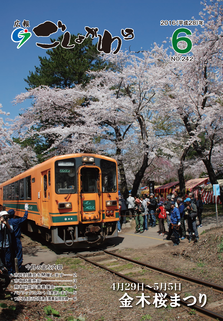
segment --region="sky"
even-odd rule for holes
[[[113,37],[118,36],[122,39],[122,45],[121,50],[130,50],[134,51],[143,50],[150,50],[155,42],[160,45],[166,40],[165,46],[171,46],[169,39],[173,33],[180,26],[161,26],[161,20],[189,20],[193,17],[197,20],[201,20],[199,13],[203,7],[200,3],[200,0],[189,0],[185,1],[173,0],[158,0],[154,1],[150,0],[84,0],[80,1],[72,0],[46,0],[32,1],[28,0],[14,1],[9,0],[1,2],[1,12],[0,14],[2,26],[0,30],[1,48],[0,71],[1,75],[0,80],[0,104],[2,104],[2,110],[10,113],[10,118],[14,119],[22,110],[31,106],[31,100],[27,101],[21,104],[15,105],[13,101],[17,95],[26,91],[27,83],[23,80],[29,75],[29,71],[35,71],[34,66],[39,66],[39,61],[38,56],[42,57],[46,56],[46,50],[38,47],[35,42],[50,43],[50,37],[55,39],[64,33],[60,30],[49,37],[38,37],[33,33],[32,29],[45,21],[53,21],[55,25],[59,19],[67,27],[66,31],[76,35],[78,33],[85,35],[85,26],[94,27],[99,28],[98,34],[102,35],[105,29],[109,31]],[[18,43],[11,41],[11,34],[14,29],[14,23],[19,19],[21,27],[24,20],[29,21],[30,26],[27,30],[33,34],[24,45],[17,49]],[[126,28],[133,28],[135,37],[133,40],[123,40],[120,31]],[[189,29],[193,32],[195,26],[190,26]],[[3,119],[8,119],[3,115]]]

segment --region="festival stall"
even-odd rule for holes
[[[202,191],[202,201],[206,203],[206,204],[213,203],[211,204],[215,203],[215,196],[213,194],[213,185],[211,184],[207,184],[209,185],[206,185]],[[223,187],[223,179],[219,179],[218,182],[218,184],[221,186],[219,187]],[[220,198],[218,195],[217,202],[219,204],[221,204]]]
[[[198,193],[201,193],[203,189],[207,184],[209,179],[210,178],[207,177],[203,178],[199,178],[193,179],[186,181],[185,186],[185,193],[188,194],[189,192],[193,192],[197,198]]]
[[[177,182],[171,182],[164,185],[162,185],[158,187],[155,188],[155,192],[156,196],[162,195],[165,199],[168,194],[172,194],[175,190],[178,185],[179,185],[179,181],[175,181]]]

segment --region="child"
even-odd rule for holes
[[[162,200],[158,205],[158,207],[156,211],[158,215],[159,223],[159,235],[164,235],[165,231],[164,221],[166,218],[166,211],[163,205],[163,204]]]

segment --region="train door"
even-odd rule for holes
[[[101,221],[102,217],[102,210],[101,205],[102,207],[101,194],[101,172],[100,168],[94,167],[89,167],[85,166],[80,168],[78,172],[78,183],[79,187],[78,189],[79,205],[80,221],[83,223],[91,222],[96,222]]]
[[[42,193],[41,191],[42,196],[41,203],[41,222],[43,225],[44,226],[49,227],[49,210],[50,192],[50,188],[49,190],[50,184],[50,170],[47,170],[41,173],[41,185]]]

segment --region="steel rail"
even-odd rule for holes
[[[105,266],[91,260],[79,254],[76,256],[92,264],[108,271],[132,283],[138,284],[142,284],[143,283],[138,281],[125,275],[110,269]],[[184,301],[180,298],[178,302],[180,302],[180,303],[188,308],[194,309],[198,311],[204,315],[208,316],[212,318],[217,319],[220,321],[223,321],[223,315],[216,313],[210,310],[205,309],[197,305],[196,304],[190,307],[188,307],[185,301]],[[166,292],[165,293],[154,289],[149,287],[146,285],[144,285],[144,288],[150,291],[155,293],[159,293],[163,295],[167,295],[165,297],[171,298],[171,295]]]
[[[104,250],[104,253],[115,256],[122,259],[147,267],[151,269],[153,269],[163,273],[168,274],[172,276],[175,276],[179,278],[184,279],[188,281],[206,286],[217,290],[223,292],[223,286],[221,286],[217,284],[208,282],[195,278],[194,278],[181,274],[167,270],[151,265],[144,262],[137,261],[133,259],[126,257],[124,257],[115,253]]]

